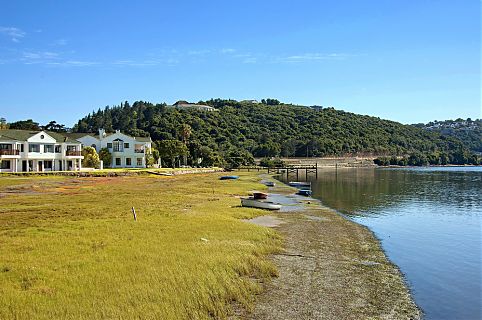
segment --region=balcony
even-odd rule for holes
[[[66,152],[66,156],[79,156],[83,155],[81,153],[81,151],[77,151],[67,150]]]
[[[0,156],[5,155],[12,155],[16,156],[20,155],[20,151],[19,150],[11,149],[0,149]]]
[[[144,153],[144,149],[135,149],[134,152],[137,153]]]

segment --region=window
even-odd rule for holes
[[[2,160],[2,162],[0,164],[0,169],[11,169],[11,161],[9,160]]]
[[[46,137],[43,135],[41,135],[40,138],[43,139]]]
[[[40,152],[40,145],[38,144],[29,144],[29,152]]]
[[[126,158],[126,166],[131,166],[131,158]]]
[[[112,143],[107,143],[107,147],[108,149],[112,149]]]
[[[55,145],[55,153],[61,153],[61,145]]]
[[[116,152],[122,152],[123,150],[123,141],[119,139],[117,139],[113,141],[113,151]]]
[[[44,145],[44,152],[47,153],[53,153],[54,151],[54,145]]]
[[[121,158],[115,158],[115,160],[116,166],[120,166],[121,164]]]
[[[10,150],[12,149],[12,145],[10,144],[0,144],[0,149],[3,150]]]
[[[20,152],[24,152],[24,144],[18,144],[17,146],[17,150]]]
[[[137,166],[142,166],[143,163],[142,158],[137,158]]]
[[[45,160],[44,163],[44,169],[49,169],[51,170],[53,166],[53,165],[52,161],[49,161]]]

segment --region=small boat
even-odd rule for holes
[[[241,198],[241,205],[244,207],[250,207],[262,209],[273,210],[277,210],[281,209],[281,205],[270,201],[264,200],[256,199],[253,197],[249,197],[245,198]]]
[[[223,180],[235,180],[239,178],[239,176],[234,176],[235,175],[231,176],[222,176],[218,179]]]
[[[268,195],[267,193],[256,191],[254,191],[253,194],[254,199],[267,199]]]
[[[300,182],[292,181],[288,183],[290,185],[288,186],[297,187],[305,187],[309,186],[309,187],[311,186],[311,182]]]
[[[269,187],[274,187],[275,185],[275,183],[271,181],[268,181],[264,182],[265,185]]]
[[[299,195],[307,196],[311,196],[312,194],[312,190],[308,189],[301,189],[296,193]]]

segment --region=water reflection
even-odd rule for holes
[[[317,181],[308,176],[308,180],[313,180],[313,193],[316,198],[322,199],[325,204],[347,214],[364,214],[367,209],[373,212],[374,208],[391,206],[417,198],[418,201],[431,203],[436,202],[449,204],[455,207],[466,209],[475,208],[480,208],[482,201],[481,192],[482,172],[472,171],[465,172],[449,171],[436,171],[396,169],[366,169],[320,170]],[[462,212],[466,214],[471,212]]]
[[[412,288],[416,301],[426,314],[426,319],[482,319],[481,308],[482,275],[481,266],[482,168],[458,168],[381,169],[353,169],[323,170],[319,171],[317,180],[311,177],[314,197],[321,199],[323,203],[346,214],[356,221],[369,227],[381,239],[382,244],[390,259],[400,267]],[[283,180],[295,180],[295,177],[283,178]],[[302,182],[307,177],[298,177]]]

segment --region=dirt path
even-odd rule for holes
[[[272,257],[279,269],[279,277],[266,284],[264,292],[258,296],[254,311],[238,313],[238,317],[245,319],[420,319],[420,313],[411,298],[398,269],[388,261],[380,247],[379,243],[368,229],[345,219],[330,209],[311,204],[303,211],[279,213],[272,216],[284,222],[276,224],[275,228],[282,234],[285,240],[285,252]]]

